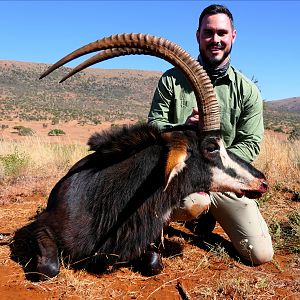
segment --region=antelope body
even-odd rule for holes
[[[43,277],[53,277],[59,273],[59,255],[60,251],[74,262],[79,261],[106,264],[135,260],[145,252],[148,245],[158,238],[173,209],[179,206],[181,199],[194,192],[205,191],[230,191],[253,198],[257,198],[268,189],[264,175],[248,163],[226,150],[220,137],[220,123],[218,105],[210,81],[202,67],[178,46],[164,39],[142,34],[121,34],[102,39],[80,48],[61,60],[44,73],[43,77],[67,62],[81,55],[99,50],[104,50],[76,68],[63,80],[90,65],[115,56],[130,54],[148,54],[164,58],[182,70],[189,80],[195,92],[199,110],[202,117],[198,127],[182,125],[166,131],[161,131],[146,124],[133,126],[92,135],[88,143],[93,152],[75,164],[70,170],[55,186],[51,192],[46,210],[40,215],[35,224],[35,234],[39,249],[37,270]]]

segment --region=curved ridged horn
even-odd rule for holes
[[[159,57],[169,62],[182,71],[190,83],[195,93],[201,121],[198,126],[203,131],[220,130],[220,116],[218,103],[210,80],[202,66],[185,51],[179,46],[166,39],[146,34],[135,34],[120,34],[109,36],[86,45],[74,51],[60,60],[43,73],[40,78],[43,78],[56,69],[70,61],[83,55],[100,50],[105,50],[85,61],[74,69],[71,73],[64,77],[62,81],[73,75],[83,69],[91,65],[117,56],[135,54],[144,54]]]
[[[126,47],[122,48],[117,48],[107,49],[102,51],[88,59],[74,68],[58,82],[61,83],[65,81],[65,80],[79,72],[84,69],[92,65],[112,58],[121,56],[130,55],[151,55],[151,51],[145,49],[133,48],[129,48]]]

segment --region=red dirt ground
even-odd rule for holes
[[[34,183],[29,180],[14,183],[10,186],[1,186],[2,190],[7,188],[6,199],[0,199],[0,299],[22,299],[26,300],[51,299],[162,299],[170,300],[187,299],[300,299],[300,256],[285,250],[276,251],[273,261],[260,266],[251,266],[241,263],[232,253],[225,234],[218,225],[214,231],[214,239],[210,241],[213,246],[210,250],[194,235],[181,224],[172,223],[165,241],[165,248],[163,260],[165,267],[163,273],[152,277],[145,277],[127,267],[122,267],[116,270],[102,274],[89,273],[84,270],[75,270],[67,265],[61,266],[61,271],[57,278],[44,282],[35,282],[30,280],[30,274],[26,273],[27,267],[31,262],[27,259],[30,255],[30,242],[26,233],[17,237],[16,232],[31,222],[37,211],[46,206],[47,196],[39,187],[45,185],[53,186],[58,178],[52,178],[44,182]],[[85,142],[90,134],[100,128],[93,126],[89,127],[73,124],[67,124],[59,127],[67,132],[70,139],[80,140]],[[43,129],[41,124],[22,124],[29,127],[42,134],[50,129]],[[296,207],[299,203],[292,203],[286,194],[282,200],[284,206]],[[3,138],[20,139],[16,134],[7,132],[2,134]],[[218,246],[217,242],[222,242],[222,246]]]

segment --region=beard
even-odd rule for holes
[[[231,52],[232,48],[232,44],[231,43],[229,50],[224,50],[223,55],[220,57],[210,57],[206,54],[207,52],[199,47],[199,50],[203,65],[207,67],[216,69],[220,67],[226,63]],[[213,44],[209,44],[208,46],[207,44],[207,49],[215,45]],[[220,48],[221,50],[223,49],[221,48]]]

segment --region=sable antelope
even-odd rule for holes
[[[147,54],[165,59],[181,70],[188,79],[195,93],[201,117],[200,127],[179,126],[167,131],[161,131],[145,124],[94,134],[89,140],[88,144],[93,152],[76,163],[70,170],[55,186],[51,192],[46,210],[36,220],[35,235],[39,249],[37,269],[42,278],[56,276],[59,272],[59,250],[73,261],[89,260],[96,264],[132,261],[144,254],[148,245],[158,238],[173,209],[179,206],[180,200],[189,194],[199,191],[230,191],[253,198],[257,198],[268,189],[264,175],[248,163],[226,150],[220,136],[220,121],[218,104],[210,81],[200,64],[179,46],[165,39],[145,34],[118,34],[95,41],[76,50],[59,61],[47,70],[41,77],[42,78],[66,63],[84,54],[101,51],[72,70],[61,82],[83,69],[98,62],[121,55],[140,54]],[[160,256],[150,256],[149,273],[154,274],[162,270]]]

